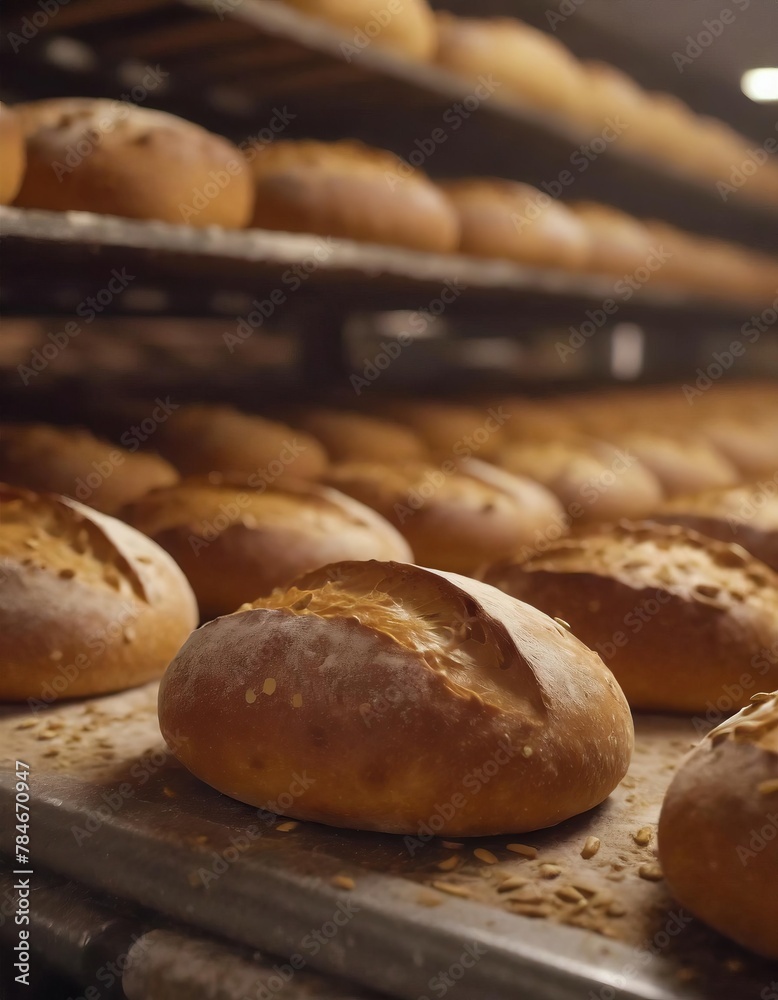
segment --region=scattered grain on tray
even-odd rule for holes
[[[245,701],[249,704],[253,704],[257,699],[257,695],[253,689],[247,689],[245,693]]]
[[[609,916],[616,918],[624,916],[628,910],[620,903],[616,901],[612,901],[607,907],[606,912]]]
[[[168,787],[166,785],[163,789],[163,793],[166,797],[171,798],[176,798],[177,796],[175,791]]]
[[[277,832],[289,832],[294,830],[298,828],[300,822],[292,821],[288,821],[280,824],[275,828]]]
[[[498,863],[498,858],[489,850],[482,848],[478,848],[473,851],[475,857],[484,863],[490,865]]]
[[[778,793],[778,779],[770,779],[760,783],[757,787],[758,793],[765,796]]]
[[[465,844],[458,842],[443,840],[442,842],[442,846],[450,850],[455,850],[463,848]]]
[[[657,863],[652,863],[650,864],[644,864],[639,867],[638,872],[639,876],[645,880],[657,882],[663,880],[663,874],[661,868]]]
[[[570,624],[562,618],[558,617],[554,617],[554,621],[558,623],[562,627],[568,631],[572,631]]]
[[[634,833],[633,834],[633,838],[636,844],[643,847],[648,846],[651,842],[653,838],[653,831],[649,826],[644,826]]]
[[[559,877],[562,873],[562,869],[559,865],[548,863],[540,865],[538,871],[539,877],[546,879],[553,879]]]
[[[497,888],[497,893],[504,893],[519,889],[529,884],[529,880],[518,876],[510,876],[501,882]]]
[[[595,856],[598,852],[602,843],[599,838],[590,835],[586,840],[580,853],[583,859],[588,860]]]
[[[263,694],[267,695],[271,695],[275,692],[277,684],[275,678],[266,678],[263,684],[262,690]]]
[[[534,905],[511,900],[511,911],[520,915],[536,919],[544,919],[548,917],[552,914],[552,909],[548,905],[542,904]]]
[[[335,875],[330,880],[330,884],[335,887],[350,891],[354,889],[356,884],[353,878],[345,875]]]
[[[452,854],[452,856],[439,862],[436,867],[442,871],[450,871],[456,868],[460,860],[458,856]]]
[[[556,891],[556,896],[566,902],[577,903],[586,903],[586,897],[577,889],[571,885],[560,886]]]
[[[429,892],[420,892],[415,901],[420,905],[431,908],[441,905],[441,899],[436,895]]]
[[[36,718],[29,718],[24,720],[15,726],[15,730],[25,730],[33,727],[38,725],[39,720]]]
[[[535,859],[538,855],[538,850],[535,848],[527,845],[516,843],[507,844],[507,850],[520,855],[529,859]]]

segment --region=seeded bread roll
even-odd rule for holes
[[[265,229],[308,233],[443,253],[455,250],[458,244],[459,228],[456,213],[444,194],[420,171],[411,167],[394,154],[353,141],[326,143],[310,141],[277,141],[259,151],[250,164],[255,183],[256,199],[252,225]]]
[[[552,526],[562,522],[562,508],[550,492],[529,479],[511,476],[501,470],[476,460],[459,463],[449,460],[439,466],[420,462],[388,464],[372,463],[346,463],[334,466],[325,474],[324,481],[377,511],[400,531],[411,546],[419,563],[439,569],[470,574],[489,561],[512,553],[524,545],[532,545]]]
[[[307,411],[295,423],[316,436],[322,444],[333,462],[372,460],[377,457],[386,462],[413,460],[422,460],[428,457],[428,448],[415,432],[399,423],[355,412],[316,409]]]
[[[79,428],[62,428],[42,424],[0,425],[0,480],[33,489],[59,493],[75,498],[105,513],[116,513],[119,508],[155,488],[175,483],[179,477],[173,466],[156,454],[130,451],[94,437],[90,432]]]
[[[402,536],[375,511],[334,490],[302,483],[284,488],[275,485],[259,491],[237,483],[212,484],[207,481],[190,480],[165,489],[156,490],[123,511],[123,518],[166,549],[182,568],[194,590],[204,619],[232,612],[243,603],[265,595],[302,573],[337,560],[367,558],[413,560],[413,554]]]
[[[657,507],[663,499],[664,495],[658,479],[629,449],[621,449],[597,440],[572,436],[568,439],[546,440],[508,444],[499,452],[496,462],[512,474],[533,477],[557,495],[573,524],[584,525],[626,517],[641,517]]]
[[[337,826],[415,835],[447,805],[441,836],[469,836],[519,832],[553,825],[597,805],[611,792],[627,770],[633,744],[632,720],[621,691],[599,657],[547,616],[471,579],[393,562],[339,562],[302,577],[287,588],[201,628],[188,641],[167,670],[159,692],[160,728],[173,753],[190,771],[220,791],[255,806],[287,800],[287,815]],[[479,782],[474,771],[490,762],[488,783]]]
[[[679,525],[692,529],[708,537],[740,545],[755,557],[778,572],[778,480],[774,479],[731,489],[715,489],[690,496],[678,497],[666,503],[651,516],[653,520],[663,523]]]
[[[653,249],[651,237],[645,226],[637,219],[611,206],[592,202],[580,201],[566,205],[584,225],[587,231],[589,240],[589,251],[585,267],[590,271],[618,276],[631,275],[640,268],[646,266]]]
[[[242,413],[228,406],[195,404],[180,407],[156,433],[155,442],[162,454],[185,475],[206,475],[212,472],[246,479],[247,486],[256,489],[269,484],[317,478],[327,465],[326,455],[319,442],[309,435],[282,424],[251,414]]]
[[[288,4],[307,14],[335,24],[346,32],[346,44],[349,48],[340,47],[347,56],[355,57],[368,45],[388,49],[418,60],[426,60],[432,57],[436,43],[436,32],[433,12],[425,0],[405,0],[386,9],[370,0],[283,0]]]
[[[15,204],[25,207],[59,211],[80,210],[138,219],[148,219],[195,226],[219,225],[229,228],[243,228],[250,220],[253,198],[251,179],[245,160],[234,144],[190,122],[169,114],[116,101],[86,98],[59,98],[17,105],[26,138],[27,170]]]
[[[67,498],[0,485],[0,700],[29,701],[34,708],[58,699],[87,696],[125,689],[159,677],[197,621],[195,597],[178,567],[160,547],[135,529]]]
[[[502,100],[517,98],[528,105],[570,117],[580,117],[584,105],[585,75],[580,65],[565,46],[552,36],[514,18],[461,18],[446,12],[437,12],[438,44],[436,59],[438,64],[477,83],[483,76],[498,83],[497,93]]]
[[[584,223],[566,207],[530,185],[499,179],[466,179],[445,182],[440,185],[458,211],[461,229],[460,252],[490,258],[503,258],[531,265],[576,269],[585,266],[590,254],[591,241]]]
[[[0,205],[8,205],[14,200],[22,183],[25,167],[25,143],[20,120],[14,109],[0,102]]]
[[[753,695],[750,705],[706,736],[681,765],[668,790],[662,807],[658,830],[659,858],[669,887],[680,903],[694,914],[745,947],[771,959],[778,959],[778,742],[778,692]]]
[[[574,536],[547,544],[544,551],[523,562],[505,562],[487,569],[483,579],[519,599],[529,599],[545,613],[565,620],[581,640],[600,653],[620,683],[632,708],[689,713],[709,711],[723,696],[732,697],[742,706],[757,685],[778,686],[778,575],[737,545],[728,545],[677,526],[623,522],[589,535]]]

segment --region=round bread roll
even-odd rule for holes
[[[589,128],[599,132],[607,125],[619,131],[618,142],[632,134],[633,128],[646,113],[648,103],[646,94],[632,78],[611,65],[597,61],[586,61],[582,64],[585,77],[584,91],[585,97],[584,119]]]
[[[572,437],[567,439],[508,444],[500,452],[496,462],[511,473],[530,477],[543,484],[559,498],[573,522],[583,525],[595,522],[616,520],[621,517],[640,517],[654,509],[662,502],[664,496],[657,477],[640,462],[635,454],[594,439]]]
[[[493,258],[503,258],[531,265],[578,269],[584,266],[589,258],[591,243],[585,224],[564,205],[530,185],[500,179],[464,179],[440,184],[459,214],[461,230],[460,252],[477,256]]]
[[[551,616],[563,618],[582,641],[599,652],[620,683],[632,708],[690,713],[710,711],[722,697],[732,698],[739,689],[743,705],[748,697],[744,675],[750,672],[751,691],[757,683],[778,686],[778,623],[778,575],[737,545],[728,545],[678,526],[623,522],[592,534],[575,536],[548,543],[543,551],[525,561],[496,564],[484,574],[485,581],[520,599],[527,599]]]
[[[754,695],[746,708],[709,733],[682,763],[666,794],[659,819],[658,834],[659,857],[665,879],[679,903],[701,919],[745,947],[770,959],[778,959],[778,732],[778,691]]]
[[[126,689],[159,677],[197,622],[197,607],[193,593],[178,566],[159,546],[131,527],[69,499],[0,485],[0,700],[29,701],[32,708],[63,698],[81,697]]]
[[[423,460],[428,457],[428,448],[415,432],[399,423],[360,413],[322,409],[308,410],[295,423],[316,436],[325,448],[331,460],[335,462],[373,460],[378,456],[384,462]]]
[[[532,830],[554,825],[603,801],[626,773],[633,744],[632,720],[622,693],[600,658],[547,616],[472,579],[393,562],[339,562],[297,579],[290,587],[200,628],[187,642],[166,672],[159,693],[160,731],[181,763],[205,782],[239,800],[264,808],[280,800],[287,815],[337,826],[417,836],[430,823],[440,836],[477,836]],[[489,783],[477,782],[474,769],[488,767]]]
[[[175,468],[158,455],[150,452],[133,452],[97,438],[88,431],[78,428],[62,428],[41,424],[0,425],[0,480],[31,489],[58,493],[75,498],[105,513],[115,514],[123,505],[142,496],[151,489],[175,483],[179,478]]]
[[[645,267],[652,251],[652,242],[649,232],[639,220],[611,206],[592,202],[569,202],[567,207],[583,222],[588,232],[589,246],[586,269],[593,272],[620,276],[632,274],[641,267]]]
[[[338,560],[367,558],[413,560],[413,554],[402,536],[375,511],[334,490],[302,483],[284,488],[275,486],[259,491],[234,483],[214,484],[192,480],[164,489],[156,490],[123,511],[123,518],[167,550],[185,573],[195,593],[204,619],[232,612],[243,603],[263,596],[304,572]]]
[[[737,469],[704,436],[684,433],[672,436],[647,430],[634,429],[618,432],[610,437],[612,443],[624,448],[636,456],[641,463],[656,476],[666,494],[672,496],[697,493],[710,488],[731,487],[741,481]]]
[[[327,467],[327,457],[321,445],[311,436],[280,423],[240,412],[228,406],[195,404],[181,407],[158,430],[155,441],[164,456],[186,475],[206,475],[212,472],[245,479],[248,486],[255,489],[271,484],[280,484],[295,480],[315,479]]]
[[[484,75],[500,84],[497,94],[503,98],[518,97],[527,104],[576,119],[581,115],[586,81],[582,68],[566,47],[552,36],[514,18],[461,18],[446,12],[437,12],[438,43],[436,63],[475,82]]]
[[[234,144],[190,122],[166,113],[117,101],[86,98],[59,98],[17,105],[26,138],[27,170],[15,204],[25,207],[60,211],[79,210],[138,219],[151,219],[200,227],[212,225],[243,229],[249,221],[254,200],[250,172],[243,156]]]
[[[427,251],[447,253],[457,249],[459,235],[457,214],[442,192],[422,172],[411,167],[391,152],[365,146],[355,141],[328,143],[309,141],[278,141],[262,149],[253,159],[251,165],[255,183],[256,199],[252,225],[263,229],[310,233]]]
[[[377,511],[397,528],[411,545],[418,563],[444,570],[469,574],[491,560],[513,553],[522,546],[533,544],[553,526],[558,530],[563,518],[561,506],[551,493],[531,480],[506,474],[502,470],[471,459],[458,464],[448,461],[439,466],[420,462],[408,462],[391,465],[376,463],[348,463],[330,468],[324,478],[327,483]]]
[[[497,406],[484,409],[473,406],[434,401],[399,400],[375,403],[377,411],[410,427],[423,441],[433,455],[441,457],[465,458],[475,454],[482,458],[489,458],[497,452],[504,438],[513,415],[503,407]]]
[[[651,519],[661,523],[680,525],[724,542],[739,544],[756,558],[778,572],[778,479],[774,478],[768,481],[729,489],[713,489],[690,496],[678,497],[667,502],[651,515]]]
[[[433,56],[436,43],[435,20],[431,9],[425,0],[403,0],[402,4],[392,8],[389,14],[379,19],[380,7],[372,0],[283,0],[289,5],[307,14],[327,21],[345,30],[352,44],[353,52],[340,48],[354,57],[368,45],[374,45],[420,60],[428,60]]]
[[[723,415],[701,421],[699,429],[741,472],[748,479],[765,475],[773,477],[778,467],[778,435],[766,431],[766,426],[742,418]]]
[[[0,102],[0,205],[7,205],[12,203],[16,196],[22,183],[25,169],[25,143],[20,120],[14,109]]]

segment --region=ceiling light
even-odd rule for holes
[[[744,94],[752,100],[761,103],[778,101],[778,67],[753,68],[742,75],[741,82],[741,88]]]

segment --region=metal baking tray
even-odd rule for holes
[[[31,837],[32,862],[99,891],[121,897],[193,929],[278,956],[309,971],[338,976],[400,998],[433,998],[454,987],[456,1000],[614,1000],[758,1000],[776,973],[776,966],[756,958],[702,925],[671,899],[657,869],[653,833],[662,794],[681,756],[697,735],[688,718],[638,717],[638,743],[630,773],[605,804],[588,814],[538,834],[458,842],[458,847],[428,835],[413,839],[332,829],[316,824],[288,824],[221,795],[199,782],[165,753],[156,726],[154,684],[131,693],[48,709],[32,716],[25,710],[6,709],[0,718],[0,755],[6,769],[0,775],[0,851],[12,848],[13,760],[22,759],[32,768]],[[588,836],[601,838],[600,852],[587,860],[580,855]],[[507,878],[525,877],[528,884],[506,893],[499,890]],[[543,878],[543,864],[560,868],[556,878]]]

